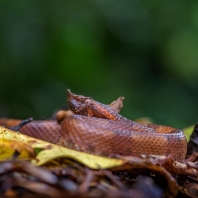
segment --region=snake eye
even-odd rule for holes
[[[85,102],[86,105],[89,106],[92,104],[92,100],[90,99],[86,99]]]

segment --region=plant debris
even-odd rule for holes
[[[104,197],[113,198],[127,198],[131,197],[146,198],[160,198],[165,197],[169,198],[178,197],[198,197],[198,124],[195,125],[194,130],[190,127],[183,130],[188,140],[188,155],[183,162],[178,162],[173,160],[172,156],[144,155],[139,157],[129,156],[128,157],[118,156],[114,158],[103,157],[85,153],[70,149],[16,132],[23,126],[32,121],[32,117],[24,121],[18,120],[5,119],[0,119],[0,125],[9,125],[13,126],[9,129],[0,126],[0,197],[23,197],[60,198],[65,197],[100,198]],[[122,102],[124,98],[120,97],[109,105],[114,111],[119,112],[123,106]],[[60,110],[56,115],[56,121],[61,122],[64,118],[72,115],[71,111]],[[149,123],[152,121],[148,118],[141,118],[135,121],[142,123]]]
[[[190,155],[183,163],[174,161],[171,156],[157,156],[151,155],[147,156],[143,155],[140,157],[129,157],[107,158],[88,154],[69,149],[21,134],[2,127],[0,129],[0,137],[3,143],[9,145],[4,149],[13,150],[0,162],[0,183],[1,187],[0,195],[8,197],[26,196],[49,197],[92,197],[96,198],[105,197],[138,197],[147,198],[174,197],[182,195],[188,197],[197,197],[197,190],[198,164],[196,161],[198,157],[197,153]],[[19,156],[24,150],[29,152],[29,156],[21,160]],[[40,148],[37,154],[33,150]],[[14,151],[17,151],[18,155],[16,156]]]

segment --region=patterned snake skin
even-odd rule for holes
[[[186,155],[187,147],[186,138],[182,131],[168,126],[149,124],[142,125],[128,119],[115,112],[108,106],[95,101],[91,98],[73,94],[68,89],[68,102],[70,110],[74,113],[74,115],[64,118],[60,125],[56,120],[37,121],[33,121],[21,128],[20,132],[24,134],[54,143],[57,143],[66,147],[85,152],[104,156],[115,157],[119,155],[126,156],[139,156],[142,154],[151,155],[149,154],[158,155],[171,155],[175,161],[183,161]],[[6,124],[5,120],[0,119],[0,125],[10,126],[14,124]]]

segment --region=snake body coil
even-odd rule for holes
[[[21,132],[27,135],[42,139],[53,143],[57,143],[70,148],[98,155],[113,157],[118,155],[127,156],[139,156],[142,154],[151,155],[149,154],[158,155],[171,155],[176,161],[183,161],[186,155],[187,147],[186,139],[182,131],[168,126],[157,125],[153,124],[142,125],[127,119],[114,111],[108,106],[95,101],[91,98],[73,94],[68,89],[68,102],[70,110],[75,114],[64,119],[60,124],[56,121],[46,120],[48,121],[33,121],[21,128]],[[5,124],[5,122],[0,122],[0,124]]]

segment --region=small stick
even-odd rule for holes
[[[30,122],[33,121],[33,118],[30,118],[26,119],[22,121],[17,125],[12,127],[10,127],[8,128],[14,131],[18,131],[24,126]]]

